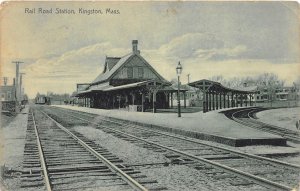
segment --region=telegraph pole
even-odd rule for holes
[[[7,85],[8,78],[6,77],[3,78],[4,82],[4,86],[8,86]]]
[[[188,83],[190,83],[190,74],[187,74],[188,79]]]
[[[18,61],[15,61],[11,62],[16,64],[16,80],[15,87],[16,93],[15,91],[16,95],[15,93],[16,101],[18,102],[20,98],[19,85],[19,66],[22,62],[23,63],[25,62]]]
[[[23,75],[25,75],[25,73],[20,73],[20,97],[22,102],[23,97],[23,93],[22,88],[23,90],[22,86],[22,83]]]

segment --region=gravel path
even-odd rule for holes
[[[1,113],[0,118],[1,123],[1,127],[5,127],[6,126],[12,121],[13,121],[16,115],[11,113]]]
[[[5,168],[18,171],[23,169],[22,168],[23,156],[25,140],[27,126],[28,112],[28,106],[23,111],[14,118],[7,126],[1,127],[0,132],[1,137],[0,138],[0,143],[1,147],[0,154],[0,164],[2,168],[5,164]],[[14,190],[19,187],[19,182],[18,178],[13,178],[16,176],[11,173],[12,178],[3,178],[3,182],[1,182],[2,186],[1,186],[3,190]]]

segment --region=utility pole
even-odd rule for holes
[[[23,63],[25,62],[18,61],[15,61],[11,62],[16,64],[16,79],[15,88],[16,92],[15,93],[16,100],[18,103],[20,98],[19,85],[19,66],[22,62]]]
[[[188,79],[188,83],[190,83],[190,74],[187,74]]]
[[[6,77],[2,78],[4,79],[4,86],[8,86],[7,85],[8,78]]]
[[[23,75],[25,75],[25,73],[20,73],[20,97],[22,102],[23,97],[23,93],[22,89],[24,88],[22,88],[23,82],[22,84]]]

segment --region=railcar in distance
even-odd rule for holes
[[[51,104],[51,100],[50,97],[44,96],[37,96],[35,99],[35,104],[50,105]]]

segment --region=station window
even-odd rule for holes
[[[128,67],[127,70],[127,77],[129,78],[133,78],[133,67]]]
[[[138,78],[143,78],[144,74],[144,69],[141,67],[139,67],[138,70]]]

